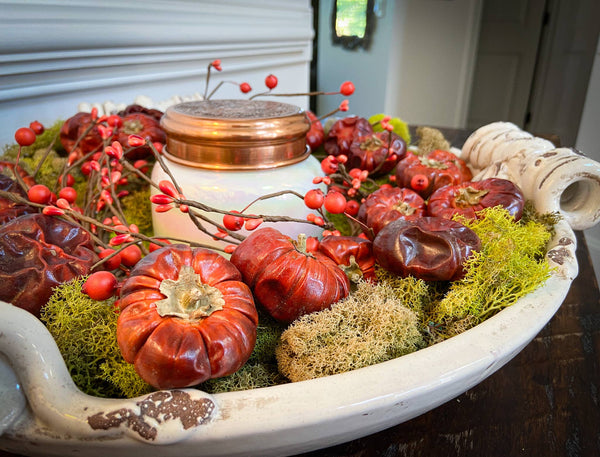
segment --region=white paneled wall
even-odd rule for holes
[[[223,73],[212,72],[210,88],[220,80],[250,83],[256,93],[265,91],[264,78],[271,72],[279,78],[278,93],[307,92],[309,88],[309,69],[312,56],[313,20],[312,9],[309,0],[169,0],[97,0],[0,0],[0,144],[12,143],[14,130],[34,120],[50,123],[59,118],[65,119],[75,113],[80,102],[99,102],[132,103],[136,95],[146,95],[157,101],[169,99],[174,95],[187,96],[204,93],[207,64],[217,58],[222,60]],[[234,84],[226,84],[214,98],[246,98]],[[309,100],[305,97],[277,98],[306,108]]]

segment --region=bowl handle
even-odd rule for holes
[[[94,397],[81,392],[72,381],[62,357],[51,335],[41,321],[27,311],[0,300],[0,352],[5,356],[0,358],[0,371],[0,389],[7,387],[15,406],[0,416],[0,435],[11,432],[11,427],[17,423],[22,427],[28,413],[30,421],[40,423],[60,436],[86,438],[103,438],[124,435],[142,441],[157,444],[167,444],[179,441],[189,436],[199,426],[213,420],[217,410],[214,398],[198,389],[162,390],[132,399],[111,399]],[[29,407],[25,408],[21,386]]]

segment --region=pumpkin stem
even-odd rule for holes
[[[299,233],[297,240],[293,240],[291,241],[294,247],[298,252],[303,254],[309,257],[314,257],[311,253],[307,251],[307,249],[306,242],[307,238],[305,234],[301,233],[300,235]]]
[[[360,143],[360,149],[363,150],[370,151],[374,151],[380,149],[384,144],[384,142],[377,137],[375,136],[371,136],[373,137],[368,137],[364,141]]]
[[[363,274],[361,269],[353,255],[351,255],[349,261],[348,265],[341,264],[337,266],[342,269],[348,278],[352,283],[357,283],[363,278]]]
[[[185,266],[180,269],[178,280],[166,279],[162,281],[159,288],[160,292],[167,297],[156,302],[157,311],[161,317],[172,316],[190,320],[199,320],[209,316],[215,311],[223,309],[225,301],[221,292],[216,288],[201,282],[200,275],[196,274],[194,270],[191,266]]]
[[[400,201],[394,205],[393,208],[395,210],[406,216],[408,216],[412,215],[416,212],[416,208],[412,206],[408,203],[404,201]]]
[[[439,169],[446,169],[448,168],[448,164],[432,159],[429,158],[425,156],[421,156],[423,157],[420,157],[420,163],[425,166],[430,168]]]
[[[455,200],[457,207],[464,208],[477,205],[480,201],[489,191],[484,189],[478,190],[470,186],[460,189],[457,196]]]

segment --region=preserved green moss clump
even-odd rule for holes
[[[408,125],[406,122],[401,119],[396,117],[397,118],[391,118],[389,122],[393,128],[393,132],[400,136],[406,143],[408,146],[411,142],[411,137]],[[383,131],[383,127],[378,123],[386,116],[383,114],[377,114],[372,116],[368,119],[369,123],[374,124],[372,129],[376,132],[380,132]]]
[[[123,209],[124,215],[128,224],[136,224],[142,234],[153,237],[152,212],[150,197],[150,190],[149,185],[132,191],[131,193],[121,199],[121,205]]]
[[[452,283],[447,293],[431,310],[430,320],[441,328],[440,335],[442,339],[452,336],[480,323],[534,290],[543,284],[550,275],[551,269],[545,258],[546,247],[551,235],[545,225],[537,221],[515,222],[506,210],[497,207],[484,210],[485,218],[478,220],[457,219],[475,231],[482,241],[482,249],[470,257],[465,264],[466,272],[464,279]]]
[[[531,200],[527,200],[525,203],[521,220],[522,223],[532,222],[536,222],[544,226],[547,231],[554,237],[555,231],[555,225],[561,220],[562,216],[558,212],[540,213],[536,210],[534,204]]]
[[[43,160],[43,162],[35,176],[36,182],[45,185],[51,189],[55,189],[58,181],[58,177],[64,168],[67,160],[63,153],[64,151],[57,136],[62,125],[62,121],[57,123],[37,137],[35,143],[28,147],[23,147],[21,153],[19,160],[19,165],[32,176],[36,172],[39,163]],[[18,145],[14,144],[6,147],[1,160],[15,162],[18,152]]]
[[[257,329],[257,338],[255,347],[248,361],[241,369],[229,376],[209,380],[198,387],[208,393],[215,393],[253,389],[281,384],[289,382],[279,373],[275,356],[275,350],[285,326],[277,322],[259,308],[259,325]]]
[[[355,292],[329,309],[303,316],[294,322],[282,333],[280,344],[275,348],[279,371],[293,382],[332,375],[364,367],[395,358],[422,348],[424,344],[416,314],[405,306],[394,290],[383,282],[376,285],[362,281]]]
[[[96,301],[81,292],[82,285],[86,278],[80,278],[61,285],[56,288],[48,303],[42,310],[41,318],[56,342],[74,382],[84,392],[92,396],[115,398],[125,397],[129,398],[138,396],[152,391],[152,387],[143,381],[135,371],[133,365],[129,364],[123,359],[118,346],[116,335],[117,320],[118,316],[114,308],[114,299],[103,301]]]

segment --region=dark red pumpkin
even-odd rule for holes
[[[318,245],[318,250],[334,261],[338,266],[344,270],[351,281],[356,282],[361,278],[371,282],[376,282],[375,264],[375,260],[372,249],[372,242],[364,238],[352,236],[335,236],[331,235],[323,238]]]
[[[323,125],[316,115],[307,109],[306,114],[310,121],[310,128],[306,135],[306,141],[308,145],[313,152],[317,150],[323,143],[325,137]]]
[[[455,185],[472,179],[472,173],[465,161],[459,158],[451,152],[442,150],[435,150],[423,156],[409,151],[403,159],[398,162],[395,170],[396,182],[399,187],[412,188],[413,178],[419,175],[424,176],[427,180],[427,186],[414,189],[424,198],[428,198],[435,190],[447,185]]]
[[[94,123],[91,113],[79,112],[65,121],[61,128],[59,136],[62,145],[68,153],[75,153],[77,157],[81,157],[86,154],[92,151],[100,151],[103,145],[103,141],[97,126],[92,124]]]
[[[502,206],[517,220],[521,218],[525,202],[525,198],[520,188],[510,180],[498,178],[489,178],[481,181],[467,182],[438,189],[430,196],[428,203],[428,215],[451,219],[456,213],[470,219],[476,219],[479,211],[489,207]]]
[[[169,245],[151,253],[138,262],[122,286],[119,306],[121,310],[117,325],[117,339],[124,359],[135,366],[136,371],[147,382],[157,388],[178,388],[196,385],[208,379],[229,375],[240,369],[249,357],[255,345],[258,317],[250,289],[241,280],[241,274],[231,262],[213,251],[201,248],[191,248],[186,245]]]
[[[388,224],[377,235],[373,243],[373,251],[378,264],[385,269],[402,277],[413,276],[420,279],[434,281],[451,281],[461,279],[464,275],[463,265],[466,259],[475,251],[480,250],[481,242],[478,236],[472,230],[456,221],[434,217],[423,217],[412,220],[399,219]]]
[[[22,215],[40,212],[36,208],[22,203],[18,203],[8,198],[0,197],[0,225],[1,225]],[[0,173],[0,190],[12,193],[22,198],[27,199],[27,195],[20,185],[10,177]]]
[[[52,289],[62,283],[90,273],[90,269],[98,259],[94,252],[89,234],[79,227],[62,219],[42,214],[29,214],[15,218],[0,227],[0,295],[0,299],[22,308],[37,316],[52,294]]]
[[[141,112],[134,112],[127,115],[122,118],[123,122],[122,126],[118,130],[117,140],[122,144],[125,149],[128,148],[128,139],[130,135],[134,134],[139,136],[152,142],[156,142],[164,144],[166,141],[166,135],[159,122],[155,117]],[[135,160],[142,159],[152,154],[152,152],[149,146],[144,146],[133,148],[126,153],[126,157],[130,160]]]
[[[320,252],[307,252],[301,242],[296,242],[272,227],[267,227],[255,231],[239,245],[232,254],[231,261],[241,272],[244,280],[251,288],[257,301],[278,321],[290,322],[303,315],[324,309],[348,295],[350,286],[348,278],[335,262]]]
[[[155,120],[160,121],[164,113],[160,110],[151,108],[147,108],[138,104],[131,104],[126,107],[121,111],[117,114],[121,117],[125,117],[131,114],[137,113],[141,113],[149,116],[154,118]]]
[[[357,168],[368,171],[374,176],[383,175],[389,173],[406,154],[406,143],[401,137],[394,133],[391,133],[387,131],[383,131],[359,137],[354,140],[351,145],[348,152],[348,160],[346,166],[348,169]]]
[[[422,197],[416,192],[406,188],[386,187],[379,189],[368,195],[364,202],[360,205],[357,219],[372,229],[375,234],[376,234],[389,223],[398,219],[413,219],[425,216],[426,212],[426,204]]]
[[[324,148],[327,154],[337,156],[341,154],[348,154],[351,145],[357,137],[365,136],[373,133],[373,128],[366,118],[355,116],[349,116],[335,121],[328,132],[324,144]]]

